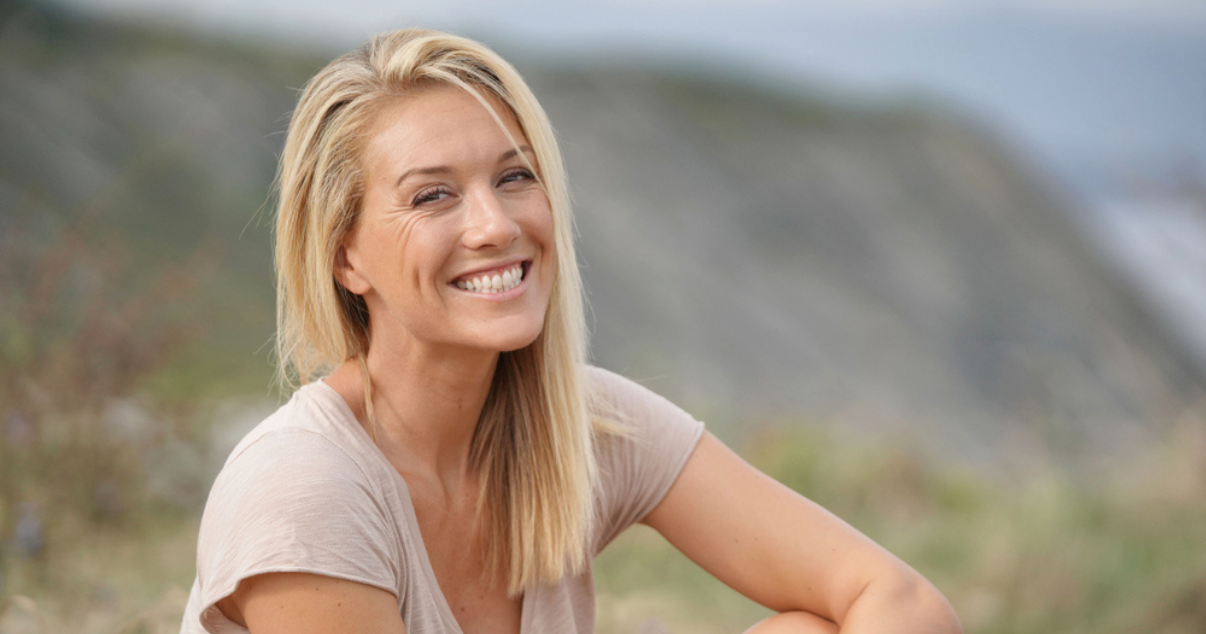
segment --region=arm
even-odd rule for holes
[[[398,567],[403,561],[388,505],[375,495],[374,472],[364,473],[347,448],[298,425],[292,425],[258,436],[236,453],[218,475],[206,505],[198,540],[198,588],[200,604],[215,603],[226,617],[258,634],[278,631],[403,632],[396,594],[404,587]],[[391,614],[398,628],[378,627],[382,615]],[[277,608],[275,614],[256,607],[272,603]],[[293,624],[290,619],[301,619],[311,630]],[[342,627],[328,628],[330,622],[343,622]],[[304,423],[299,414],[282,410]],[[267,621],[256,616],[270,613]]]
[[[218,602],[218,607],[233,621],[248,628],[254,634],[363,633],[402,634],[406,632],[394,595],[384,590],[363,584],[327,576],[302,573],[273,573],[254,576],[242,581],[234,593]]]
[[[711,435],[706,433],[671,489],[643,522],[657,530],[682,552],[726,584],[755,601],[779,612],[804,612],[810,614],[775,616],[750,631],[825,632],[825,624],[811,618],[815,615],[839,625],[843,634],[882,632],[930,634],[962,632],[957,618],[943,596],[914,570],[832,514],[753,468]]]

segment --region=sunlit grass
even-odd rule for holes
[[[1198,426],[1188,425],[1172,432],[1165,443],[1107,475],[1091,478],[1054,468],[1026,476],[1004,477],[932,463],[894,446],[841,439],[809,427],[767,435],[743,448],[748,460],[821,503],[881,543],[935,582],[953,603],[969,633],[1185,633],[1206,631],[1206,439]],[[96,523],[85,516],[48,528],[46,553],[36,561],[10,557],[5,565],[0,632],[176,632],[193,572],[196,516],[176,510],[138,508],[117,524]],[[737,633],[769,613],[704,573],[651,530],[636,526],[611,545],[596,561],[599,634]]]
[[[194,572],[196,540],[196,517],[176,511],[141,509],[117,525],[96,524],[83,518],[58,523],[47,528],[47,546],[44,553],[36,559],[11,558],[4,568],[4,589],[0,597],[0,631],[5,634],[34,633],[111,634],[141,632],[177,632]]]
[[[745,453],[750,460],[781,481],[821,503],[882,544],[935,582],[953,603],[969,633],[1206,632],[1206,496],[1206,439],[1200,424],[1189,421],[1163,444],[1107,475],[1091,478],[1056,467],[1016,478],[962,470],[934,463],[889,445],[843,441],[808,427],[773,434],[751,444]],[[600,632],[740,632],[765,612],[713,580],[648,530],[623,536],[597,561]]]

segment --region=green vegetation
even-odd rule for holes
[[[0,597],[0,632],[7,634],[120,634],[177,633],[194,572],[197,517],[168,509],[142,509],[133,517],[127,517],[119,526],[58,522],[47,534],[47,551],[36,560],[10,560],[4,568],[5,589]]]
[[[1206,431],[1189,421],[1150,452],[1089,483],[1052,463],[1018,478],[961,470],[927,461],[899,447],[840,438],[811,427],[784,428],[764,434],[746,445],[743,454],[770,474],[821,503],[893,551],[934,581],[955,605],[969,633],[1190,633],[1206,629],[1206,480]],[[48,531],[46,552],[36,561],[11,558],[5,563],[0,632],[175,632],[191,580],[196,516],[157,504],[129,509],[121,523],[106,522],[82,512]],[[736,633],[769,613],[711,578],[648,529],[635,526],[596,560],[600,634],[627,632]],[[64,472],[85,480],[89,476],[64,467]]]
[[[750,443],[744,455],[771,475],[829,508],[925,574],[949,597],[969,632],[988,634],[1023,633],[1200,632],[1206,630],[1206,511],[1206,432],[1199,423],[1189,419],[1163,443],[1138,459],[1091,481],[1053,463],[1016,477],[964,471],[928,462],[915,453],[896,447],[843,440],[811,428],[783,429]],[[601,632],[740,632],[767,612],[711,579],[648,529],[630,531],[597,560]]]
[[[179,621],[179,587],[191,578],[196,520],[193,504],[203,493],[204,484],[176,480],[158,466],[173,448],[198,444],[200,429],[193,423],[196,400],[151,392],[156,385],[165,386],[164,371],[182,350],[204,335],[195,293],[208,271],[208,253],[201,251],[179,266],[160,266],[152,273],[133,275],[120,240],[96,240],[81,225],[47,244],[11,240],[0,257],[0,367],[0,632],[108,632],[149,605],[154,616],[166,611]]]

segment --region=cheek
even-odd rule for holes
[[[458,243],[458,235],[451,217],[417,217],[409,220],[406,225],[399,234],[397,245],[402,266],[402,274],[406,276],[407,281],[421,288],[430,285],[441,286],[442,274]]]
[[[410,283],[417,273],[425,269],[423,253],[428,250],[420,219],[399,217],[388,221],[367,223],[360,228],[355,247],[359,253],[359,257],[367,266],[369,275],[376,284],[387,284],[396,286],[399,282]]]
[[[541,204],[534,206],[528,216],[528,230],[537,242],[541,243],[547,250],[554,250],[555,241],[555,225],[553,213],[546,201],[542,197]]]
[[[549,261],[551,266],[555,269],[558,255],[557,250],[556,227],[551,210],[547,210],[540,218],[538,229],[539,239],[544,248],[544,256]]]

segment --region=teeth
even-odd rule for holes
[[[517,286],[523,279],[523,270],[521,264],[516,264],[499,274],[485,275],[468,279],[459,279],[454,284],[459,288],[470,292],[493,294],[507,291]]]

